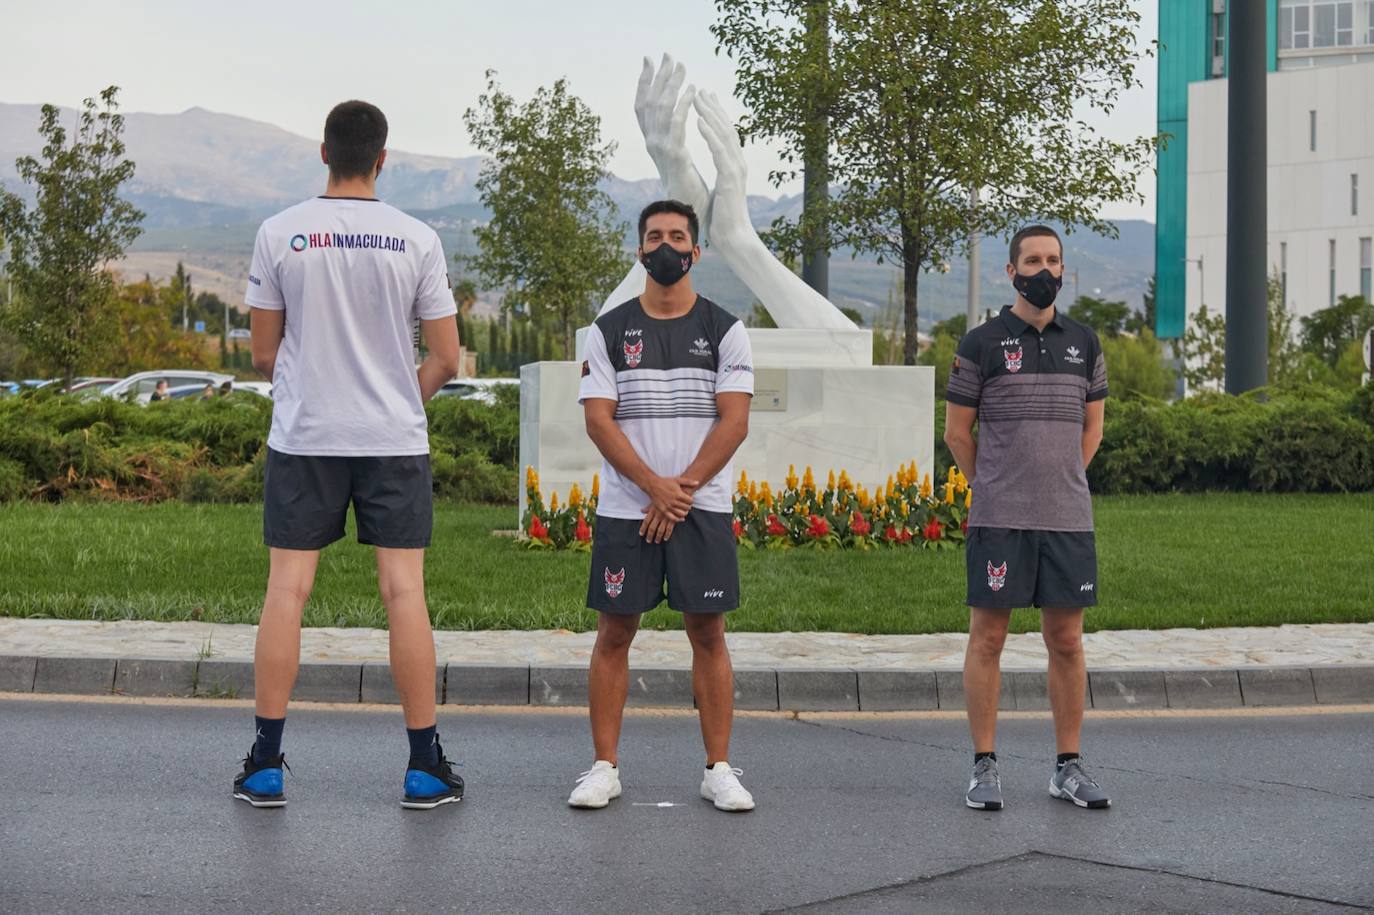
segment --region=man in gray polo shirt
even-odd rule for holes
[[[1054,302],[1063,280],[1062,243],[1052,228],[1031,225],[1012,237],[1007,274],[1018,294],[1014,304],[963,337],[949,378],[945,440],[962,471],[974,485],[966,551],[970,632],[963,678],[975,756],[965,804],[974,809],[1001,810],[1003,803],[995,749],[996,716],[1000,690],[1000,658],[1013,608],[1033,606],[1041,610],[1043,636],[1049,655],[1048,691],[1054,719],[1058,758],[1048,786],[1051,795],[1086,808],[1109,808],[1111,800],[1083,768],[1079,747],[1086,688],[1086,670],[1082,647],[1083,609],[1097,603],[1097,577],[1092,508],[1085,470],[1101,442],[1107,379],[1100,343],[1093,330],[1057,312]]]

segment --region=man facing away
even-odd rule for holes
[[[603,483],[596,521],[587,604],[600,614],[589,674],[589,704],[595,759],[568,799],[570,806],[601,809],[622,793],[617,748],[628,687],[628,653],[642,614],[663,601],[681,613],[693,653],[692,681],[707,758],[700,794],[723,811],[749,811],[755,804],[728,761],[733,712],[733,673],[725,641],[724,614],[739,605],[739,579],[733,524],[730,460],[746,436],[754,378],[749,340],[743,322],[694,292],[688,272],[700,257],[698,216],[687,204],[667,199],[650,204],[639,216],[639,256],[648,273],[644,293],[598,317],[587,336],[580,391],[588,434],[604,457]]]
[[[357,100],[336,105],[326,119],[321,155],[329,170],[326,192],[266,220],[258,232],[247,288],[254,366],[271,382],[274,404],[265,477],[264,542],[270,549],[270,572],[255,651],[256,740],[234,782],[234,796],[260,808],[284,806],[281,741],[287,705],[298,672],[301,616],[314,581],[321,549],[343,537],[348,506],[353,504],[359,542],[375,546],[379,587],[389,622],[391,670],[401,702],[410,746],[402,807],[428,809],[462,799],[463,785],[444,756],[436,733],[435,651],[424,593],[423,562],[432,527],[432,487],[425,403],[457,370],[460,345],[441,241],[430,227],[376,199],[375,185],[386,159],[387,122],[379,108]],[[430,353],[416,371],[412,332],[417,318]]]
[[[1048,687],[1059,759],[1049,781],[1049,794],[1087,808],[1109,808],[1111,800],[1085,771],[1079,753],[1087,681],[1082,642],[1083,609],[1097,604],[1097,574],[1092,512],[1086,469],[1101,443],[1107,379],[1100,343],[1093,330],[1057,312],[1053,303],[1062,284],[1063,250],[1058,234],[1046,226],[1029,226],[1012,237],[1007,274],[1018,294],[1014,304],[962,338],[949,379],[945,440],[962,471],[974,485],[966,549],[970,629],[963,679],[975,755],[966,803],[972,809],[1001,810],[1003,803],[995,749],[996,718],[1000,689],[1000,658],[1013,608],[1034,606],[1041,609],[1043,638],[1048,652]],[[971,432],[976,419],[980,430],[976,442]]]

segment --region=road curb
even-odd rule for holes
[[[1331,665],[1312,667],[1089,670],[1088,707],[1098,709],[1206,709],[1359,704],[1374,703],[1374,665]],[[963,710],[965,706],[960,670],[779,668],[737,670],[734,677],[737,709],[797,711],[902,711]],[[253,662],[225,659],[188,660],[0,655],[0,693],[103,694],[138,696],[194,696],[202,698],[252,698]],[[449,662],[435,668],[436,699],[444,704],[507,706],[585,706],[588,698],[585,666],[504,666]],[[302,662],[293,699],[325,702],[394,704],[398,701],[386,662]],[[631,668],[629,703],[641,707],[681,708],[693,706],[690,670],[675,668]],[[1044,671],[1006,671],[1002,679],[1001,709],[1042,710],[1048,706]]]

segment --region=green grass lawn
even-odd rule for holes
[[[1098,498],[1099,606],[1087,615],[1090,629],[1193,627],[1374,620],[1369,574],[1374,546],[1374,494],[1317,496],[1209,494]],[[260,542],[261,506],[85,504],[41,505],[0,505],[0,615],[92,619],[255,621],[267,570],[267,551]],[[962,630],[966,624],[963,552],[875,551],[871,553],[796,551],[741,551],[744,606],[730,617],[732,629],[757,631],[822,630],[870,633],[914,633]],[[592,628],[595,615],[583,609],[588,567],[587,554],[525,551],[490,532],[513,526],[513,508],[442,504],[436,508],[434,545],[428,561],[428,592],[435,625],[444,628]],[[378,601],[370,549],[346,541],[326,549],[305,621],[309,626],[382,626],[385,621]],[[646,626],[677,627],[677,615],[660,609],[646,618]],[[1038,628],[1037,614],[1021,610],[1012,623],[1020,631]]]

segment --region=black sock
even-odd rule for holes
[[[1056,770],[1060,769],[1070,760],[1078,759],[1080,754],[1076,752],[1072,752],[1070,753],[1061,753],[1057,755]]]
[[[974,755],[975,764],[985,758],[991,758],[995,763],[997,759],[995,751],[990,751],[988,752],[976,752]]]
[[[406,728],[409,742],[411,759],[432,766],[438,764],[437,729],[437,724],[424,728],[412,729]]]
[[[254,762],[258,763],[278,757],[281,753],[281,744],[285,718],[274,719],[255,716],[256,734],[252,752]]]

